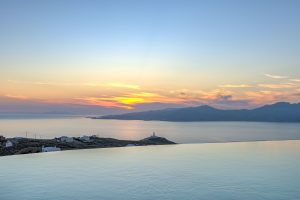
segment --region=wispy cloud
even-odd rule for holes
[[[10,80],[6,80],[7,82],[14,83],[20,83],[20,81],[14,80],[8,79]]]
[[[299,82],[300,84],[300,79],[290,79],[290,81],[297,82]]]
[[[9,82],[15,84],[27,84],[43,86],[75,86],[96,87],[121,88],[127,89],[138,90],[142,88],[139,85],[122,83],[122,82],[101,83],[88,82],[84,83],[77,82],[72,83],[66,82],[49,82],[37,81],[33,82],[27,81],[9,80],[6,80]]]
[[[263,74],[266,76],[270,78],[277,79],[285,79],[289,77],[287,76],[275,75],[269,74]]]
[[[248,88],[252,86],[244,84],[237,85],[231,84],[227,84],[225,85],[221,85],[218,87],[229,88]]]
[[[258,86],[260,87],[274,89],[280,89],[289,88],[293,88],[296,86],[293,84],[289,83],[285,83],[283,84],[259,84]]]
[[[164,95],[151,92],[141,92],[137,93],[129,93],[121,95],[102,96],[94,97],[83,97],[77,98],[74,100],[79,102],[78,103],[108,107],[116,107],[128,109],[132,109],[141,104],[162,103],[184,104],[185,100],[177,97],[164,96]]]
[[[116,107],[120,108],[131,109],[131,107],[129,106],[123,105],[114,100],[110,98],[94,97],[82,97],[78,98],[74,98],[74,103],[79,104],[88,105],[92,105],[106,107],[110,108],[111,107]]]
[[[9,98],[18,99],[24,100],[29,99],[29,97],[21,95],[17,95],[5,94],[4,96]]]
[[[300,79],[294,78],[274,80],[270,82],[259,82],[255,84],[249,82],[245,82],[241,84],[229,84],[219,85],[215,88],[210,89],[184,88],[185,89],[163,88],[147,88],[134,84],[118,82],[92,82],[94,81],[67,83],[69,82],[48,82],[46,79],[45,82],[24,82],[9,80],[11,83],[20,85],[20,89],[13,91],[3,91],[2,95],[11,98],[27,101],[57,103],[67,103],[87,105],[95,105],[101,107],[106,107],[132,109],[149,104],[159,103],[169,105],[196,106],[206,104],[222,108],[247,108],[255,105],[277,101],[299,101],[299,87]],[[45,92],[49,85],[49,91],[60,90],[57,86],[66,86],[61,88],[63,91],[59,93],[55,91],[55,95],[42,95],[41,99],[37,99],[35,93],[21,90],[23,85],[27,87],[36,85],[37,91],[44,91],[42,87],[45,87]],[[68,93],[64,96],[64,93],[68,87],[76,92]],[[275,78],[284,78],[282,76],[269,75]]]
[[[76,86],[81,85],[76,83],[59,82],[51,82],[35,81],[27,81],[11,80],[6,80],[9,82],[15,84],[24,84],[22,85],[27,84],[33,85],[46,86]]]
[[[134,108],[135,105],[145,103],[152,103],[156,101],[156,99],[160,97],[161,96],[154,93],[144,92],[140,92],[142,93],[137,93],[127,94],[119,96],[110,96],[90,97],[83,97],[77,98],[74,100],[79,100],[79,104],[80,103],[95,105],[107,107],[117,107],[121,108],[130,109]]]

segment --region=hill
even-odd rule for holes
[[[296,104],[293,104],[285,102],[281,102],[270,105],[266,105],[255,109],[249,109],[227,110],[219,109],[211,107],[206,105],[195,107],[177,108],[171,109],[157,110],[141,112],[137,112],[129,113],[118,115],[108,115],[100,117],[96,117],[96,119],[107,119],[130,120],[142,120],[149,121],[153,120],[160,121],[175,121],[180,122],[203,121],[242,121],[265,122],[300,122],[300,103]]]

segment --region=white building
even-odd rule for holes
[[[161,138],[157,136],[156,136],[155,132],[154,131],[152,135],[148,137],[143,139],[144,140],[150,140],[148,139],[152,140],[150,139]]]
[[[13,145],[13,144],[9,139],[5,144],[5,146],[6,148],[14,146]]]
[[[156,134],[155,133],[154,131],[153,134],[151,137],[153,138],[157,138]]]
[[[60,142],[65,142],[70,143],[74,142],[74,138],[72,137],[63,136],[59,138],[58,138]]]
[[[126,147],[130,147],[137,146],[135,144],[127,144]]]
[[[42,152],[48,152],[61,151],[61,148],[57,148],[56,146],[54,147],[44,147],[43,145],[42,150]]]
[[[149,139],[158,138],[158,135],[157,137],[154,131],[153,133],[150,137],[146,138]]]

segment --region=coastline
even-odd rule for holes
[[[283,139],[255,140],[251,140],[243,141],[245,140],[235,141],[209,142],[185,143],[176,143],[166,139],[162,137],[157,137],[153,138],[151,137],[140,140],[120,140],[112,138],[97,138],[98,142],[101,140],[101,143],[96,144],[89,143],[87,142],[82,145],[77,146],[75,145],[70,145],[70,143],[66,145],[66,143],[57,141],[60,138],[48,139],[18,138],[16,139],[23,140],[27,140],[27,145],[32,145],[19,150],[29,150],[24,152],[9,153],[19,148],[10,149],[9,151],[5,151],[3,145],[1,147],[1,140],[0,143],[0,157],[4,157],[8,156],[28,154],[43,153],[42,148],[38,145],[47,144],[54,144],[53,141],[60,142],[54,147],[60,148],[60,150],[53,150],[56,151],[69,151],[91,149],[115,148],[126,147],[141,147],[145,146],[166,145],[170,145],[174,144],[178,145],[196,145],[219,144],[242,143],[278,142],[287,142],[300,141],[300,139]],[[17,138],[7,138],[7,140],[13,140]],[[33,144],[30,142],[34,142],[36,144]]]
[[[0,137],[0,156],[4,156],[24,154],[39,153],[45,152],[60,151],[70,150],[89,149],[99,148],[122,147],[138,146],[159,145],[166,145],[177,144],[165,138],[153,135],[149,137],[139,140],[120,140],[112,138],[101,138],[94,135],[93,136],[71,137],[63,136],[58,138],[50,139],[42,139],[24,138],[20,137],[10,138]]]

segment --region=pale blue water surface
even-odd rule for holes
[[[97,200],[101,199],[114,200],[125,200],[129,199],[144,200],[162,199],[169,200],[196,200],[200,199],[225,200],[300,200],[300,186],[300,141],[289,141],[246,142],[230,143],[188,144],[165,146],[154,146],[81,150],[60,152],[0,157],[0,200]]]
[[[0,134],[9,137],[25,137],[27,132],[27,137],[48,138],[58,137],[63,135],[72,136],[91,135],[95,134],[101,137],[110,137],[122,139],[131,139],[138,140],[149,136],[154,130],[160,136],[167,138],[178,143],[191,143],[214,142],[248,141],[265,140],[291,140],[296,139],[300,140],[300,123],[266,123],[244,122],[171,122],[149,121],[131,121],[109,120],[98,120],[75,116],[35,115],[5,115],[0,118]]]

